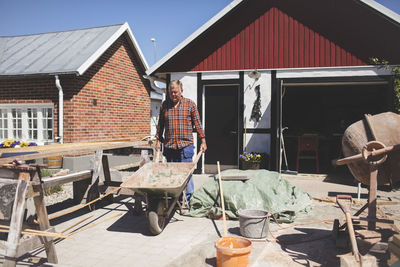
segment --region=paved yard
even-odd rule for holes
[[[177,213],[159,236],[150,236],[145,215],[133,215],[133,198],[120,196],[113,204],[106,205],[92,212],[85,210],[55,220],[50,223],[55,226],[57,231],[61,231],[83,219],[92,216],[79,226],[91,225],[118,214],[119,216],[74,235],[74,238],[57,241],[56,246],[59,262],[56,266],[170,266],[215,266],[215,241],[223,231],[222,221],[182,216]],[[273,242],[271,235],[268,242],[253,242],[253,247],[250,257],[251,266],[333,266],[338,265],[337,251],[331,235],[332,225],[331,221],[309,224],[312,222],[343,217],[341,210],[331,203],[314,201],[311,213],[299,215],[294,224],[281,225],[284,229],[278,227],[275,223],[271,223],[271,231],[274,236],[279,238],[280,242]],[[317,197],[332,196],[338,193],[356,193],[356,187],[352,185],[347,185],[322,176],[285,176],[291,183]],[[44,262],[45,253],[40,249],[22,258],[17,266],[52,266]],[[228,221],[228,228],[231,235],[239,234],[239,221]],[[399,192],[385,192],[379,191],[379,195],[386,197],[390,196],[395,201],[400,201]],[[198,186],[211,177],[204,175],[195,175],[195,182]],[[398,205],[388,207],[393,214],[399,214],[400,207]],[[368,191],[363,188],[363,198]]]

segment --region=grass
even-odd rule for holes
[[[63,190],[63,186],[61,185],[56,185],[56,186],[48,188],[45,189],[45,196],[49,196],[53,194],[57,193]]]
[[[61,185],[56,185],[56,186],[48,188],[45,189],[45,196],[49,196],[53,194],[57,193],[63,190],[63,186]],[[60,170],[56,169],[42,169],[41,172],[41,176],[44,177],[49,177],[54,174],[58,172]]]

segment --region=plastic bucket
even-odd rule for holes
[[[54,157],[49,157],[43,158],[43,163],[47,165],[49,169],[58,169],[62,167],[62,156],[52,156]]]
[[[216,254],[217,267],[244,267],[249,265],[249,255],[252,249],[252,244],[250,240],[240,237],[235,237],[231,236],[229,237],[224,237],[217,239],[215,244],[217,255]]]
[[[269,212],[262,210],[239,210],[238,213],[239,216],[240,232],[241,235],[248,238],[259,239],[267,237],[268,233],[268,222]]]

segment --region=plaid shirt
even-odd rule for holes
[[[193,144],[193,126],[194,126],[200,138],[206,137],[202,128],[198,110],[196,104],[190,99],[182,97],[176,108],[172,103],[168,103],[168,101],[163,102],[160,110],[159,121],[158,121],[156,138],[161,141],[164,129],[165,129],[165,147],[172,149],[181,149]]]

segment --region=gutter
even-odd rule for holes
[[[165,83],[165,81],[163,80],[157,79],[154,77],[146,75],[143,75],[143,79],[144,78],[150,81],[151,87],[154,90],[158,93],[162,95],[165,93],[164,90],[156,85],[155,82],[157,80]]]
[[[63,99],[64,99],[63,95],[63,91],[62,87],[60,83],[60,80],[58,75],[55,75],[55,84],[59,91],[59,99],[58,114],[59,114],[58,118],[59,126],[58,135],[59,143],[63,144]]]

